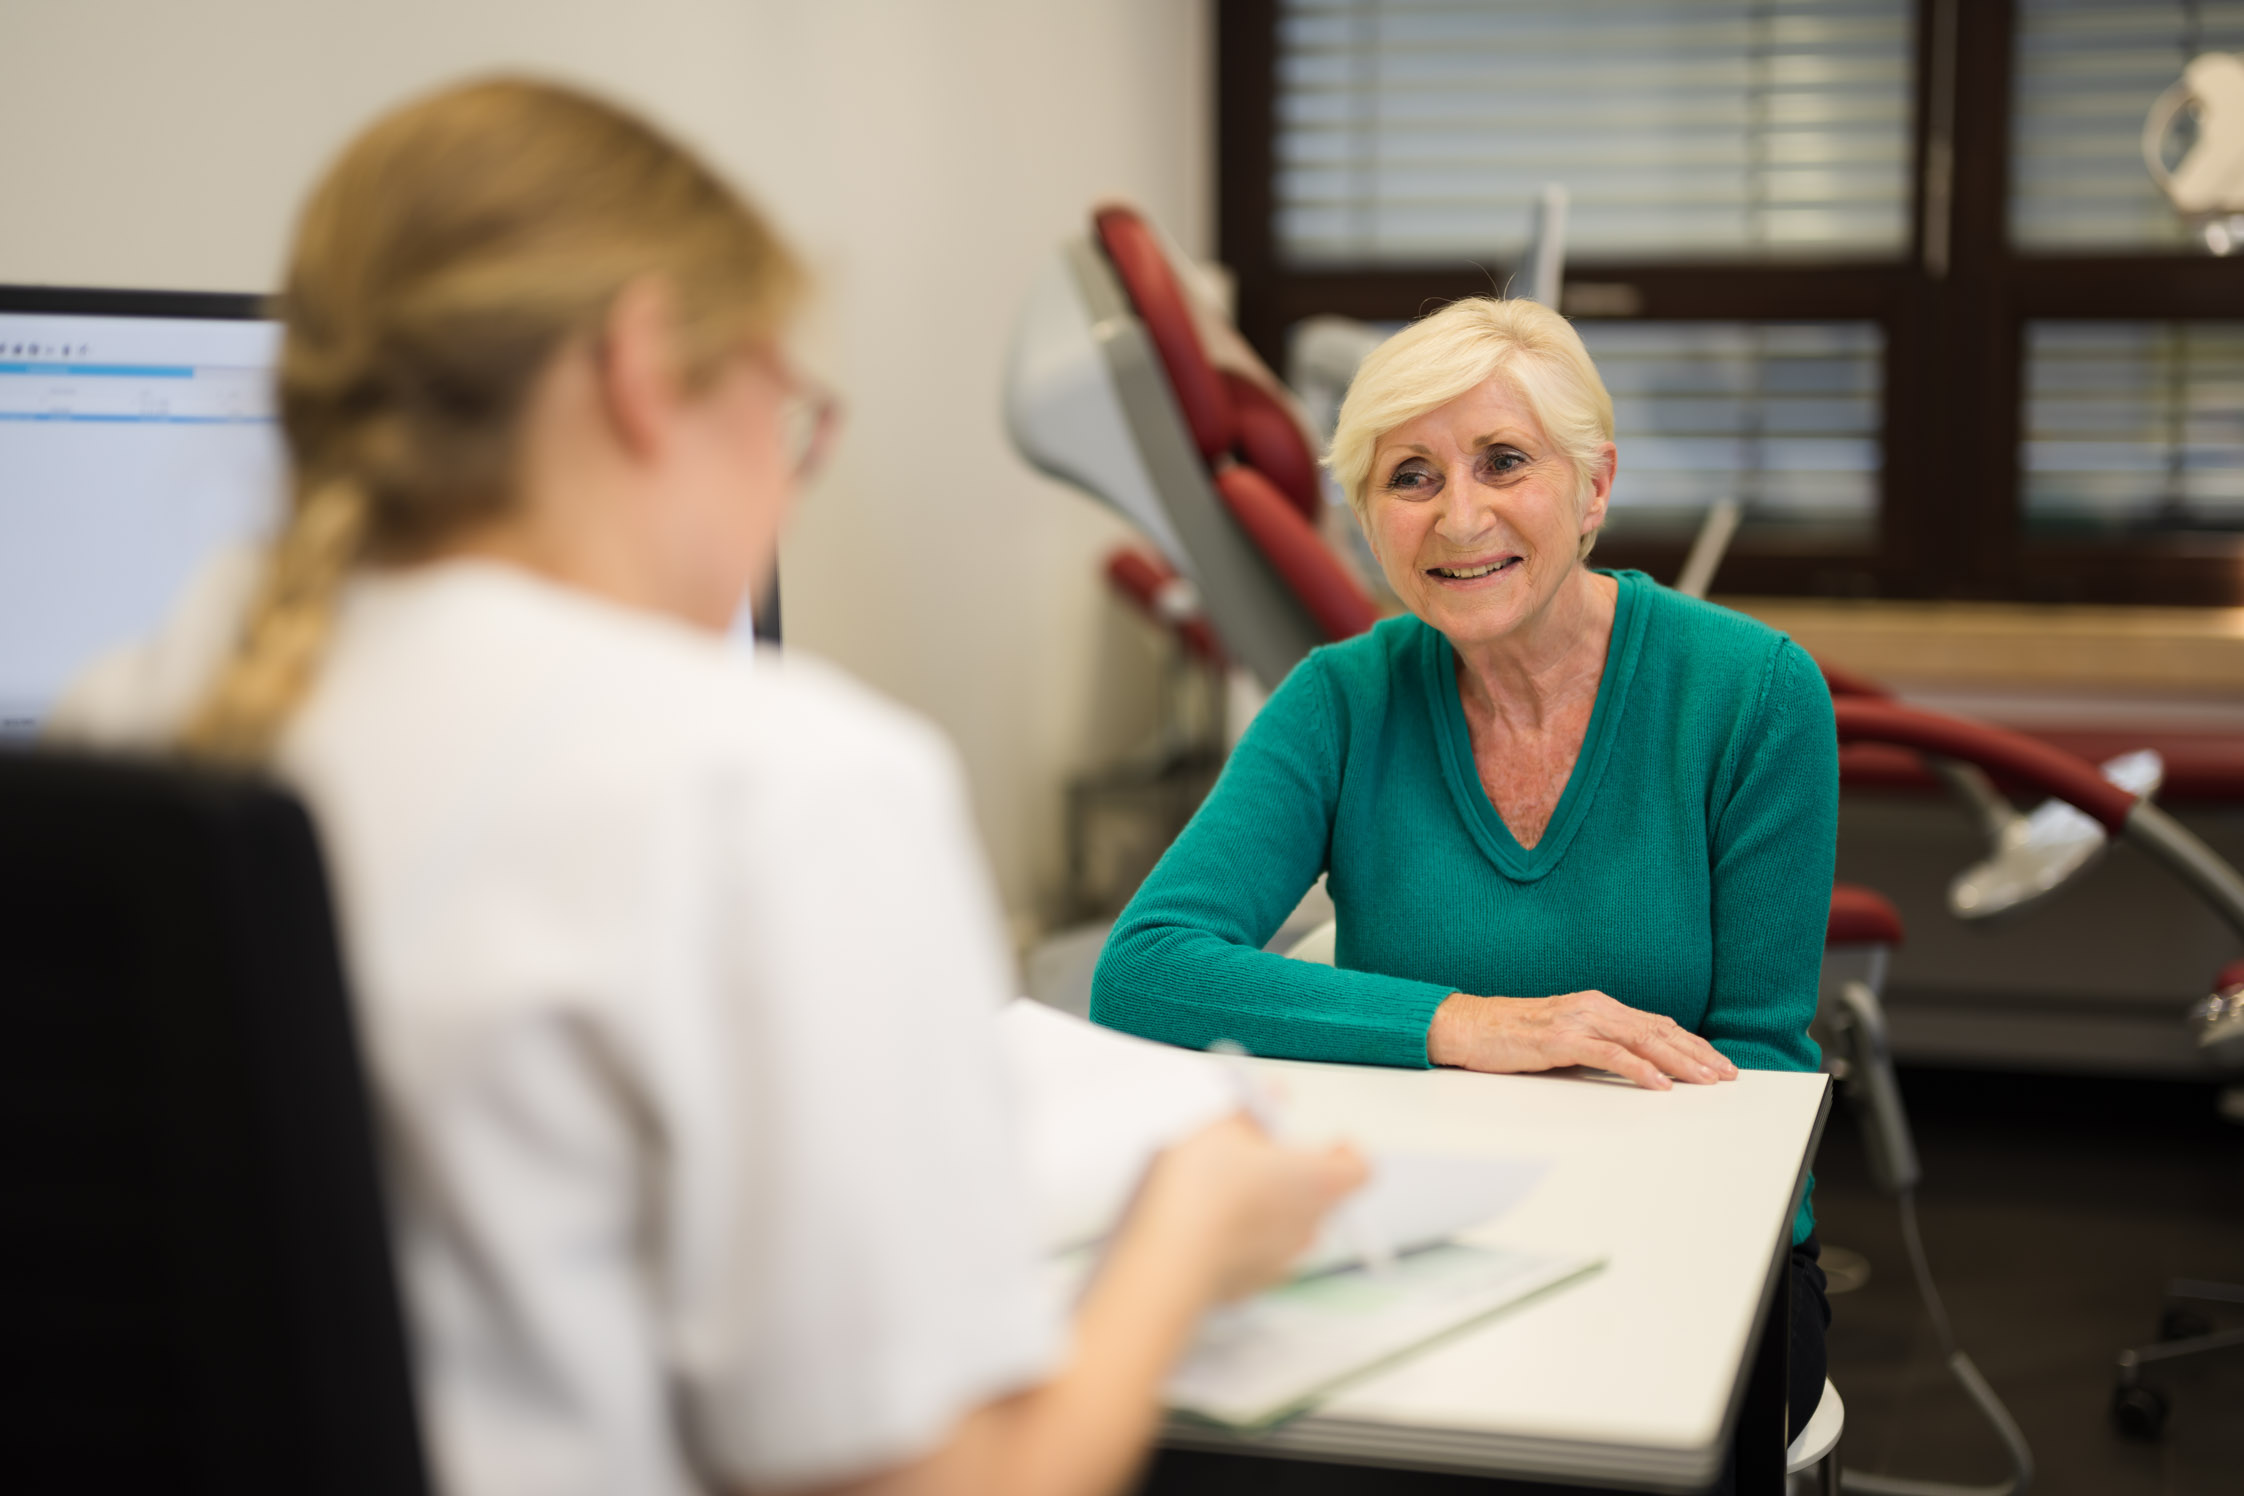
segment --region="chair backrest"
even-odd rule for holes
[[[1318,533],[1314,523],[1320,507],[1314,452],[1275,400],[1252,381],[1214,367],[1200,340],[1188,298],[1152,227],[1131,208],[1110,205],[1094,215],[1096,237],[1155,348],[1166,381],[1226,509],[1327,642],[1362,632],[1378,620],[1377,608]]]
[[[270,785],[161,767],[0,752],[0,1373],[0,1482],[15,1490],[420,1495],[428,1490],[365,1092],[316,840],[303,808]]]

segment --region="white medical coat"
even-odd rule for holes
[[[815,662],[749,651],[493,563],[452,562],[352,583],[315,688],[285,733],[275,765],[310,805],[322,835],[375,1092],[426,1438],[448,1496],[658,1496],[737,1485],[782,1486],[862,1472],[928,1451],[965,1410],[1049,1374],[1064,1322],[1038,1287],[988,1020],[1012,985],[994,902],[951,755],[932,729]],[[252,566],[216,568],[157,641],[96,666],[57,712],[52,735],[121,746],[162,744],[198,697],[239,624]]]

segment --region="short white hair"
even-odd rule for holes
[[[1347,391],[1325,461],[1361,521],[1366,515],[1373,458],[1381,437],[1499,376],[1516,391],[1557,449],[1575,467],[1584,495],[1602,448],[1613,440],[1613,403],[1577,331],[1562,315],[1532,300],[1479,297],[1457,301],[1398,331],[1365,358]],[[1585,537],[1584,557],[1594,537]]]

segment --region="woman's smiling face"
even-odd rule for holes
[[[1460,648],[1501,638],[1542,614],[1577,567],[1584,538],[1602,524],[1614,470],[1615,448],[1605,443],[1592,472],[1582,473],[1549,439],[1524,399],[1507,379],[1498,376],[1381,436],[1375,445],[1365,504],[1365,529],[1387,580],[1405,606]]]

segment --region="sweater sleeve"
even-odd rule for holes
[[[1226,1039],[1262,1056],[1426,1067],[1426,1029],[1448,989],[1435,984],[1296,961],[1262,949],[1325,868],[1344,767],[1321,663],[1314,655],[1293,671],[1255,717],[1206,801],[1139,890],[1109,935],[1094,977],[1091,1017],[1102,1025],[1195,1049]]]
[[[1822,1056],[1806,1030],[1815,1013],[1836,853],[1838,778],[1836,729],[1828,690],[1810,657],[1787,638],[1772,657],[1756,728],[1739,744],[1714,836],[1712,872],[1714,975],[1703,1035],[1741,1068],[1805,1071],[1819,1067]],[[1814,1227],[1811,1176],[1793,1222],[1791,1240],[1797,1246]]]
[[[1835,724],[1829,694],[1812,660],[1796,645],[1785,639],[1770,660],[1757,721],[1734,748],[1726,795],[1719,806],[1712,849],[1713,981],[1702,1033],[1740,1068],[1810,1071],[1820,1064],[1820,1052],[1807,1033],[1816,1005],[1835,860],[1838,782]]]

